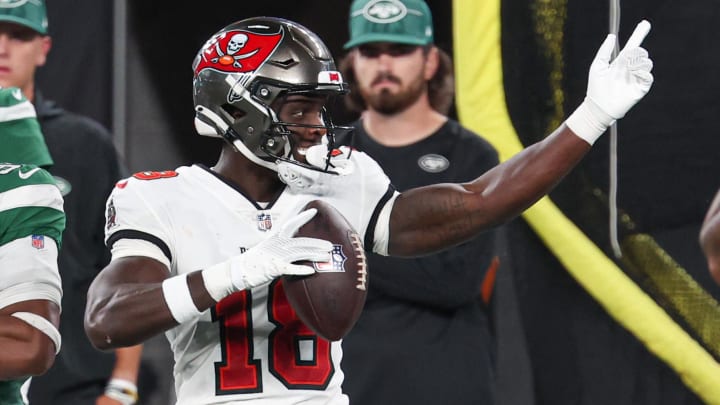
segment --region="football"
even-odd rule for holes
[[[286,296],[300,319],[318,335],[330,341],[337,341],[346,335],[354,325],[362,310],[366,299],[368,276],[366,259],[361,238],[340,212],[329,204],[318,199],[307,204],[304,209],[317,208],[317,214],[297,231],[296,236],[311,237],[327,240],[333,244],[332,260],[326,263],[312,262],[301,263],[311,265],[316,269],[316,273],[308,276],[283,276],[283,282]]]

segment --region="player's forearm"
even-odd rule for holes
[[[115,287],[115,292],[103,298],[89,297],[85,318],[85,329],[88,336],[95,347],[102,350],[132,346],[137,345],[148,339],[177,325],[171,314],[164,303],[161,283],[151,284],[123,285]]]
[[[51,340],[44,334],[24,321],[6,314],[0,314],[0,380],[6,380],[42,374],[52,366],[55,358],[55,347]]]
[[[107,382],[104,392],[97,400],[97,404],[115,403],[130,404],[135,404],[138,400],[138,394],[137,383],[141,360],[142,352],[142,345],[130,346],[132,347],[119,348],[115,350],[115,363],[110,377]]]
[[[168,277],[167,270],[154,260],[137,257],[116,259],[99,274],[93,282],[88,293],[88,302],[85,315],[85,330],[93,345],[102,350],[136,345],[179,324],[171,312],[163,286],[165,281],[186,276]],[[208,293],[204,285],[201,272],[197,271],[187,275],[187,283],[184,278],[178,286],[186,288],[189,293],[193,310],[200,313],[216,303]]]
[[[391,255],[408,256],[431,253],[466,241],[483,231],[513,219],[545,195],[573,169],[590,148],[589,144],[575,135],[567,126],[563,125],[546,139],[527,148],[502,164],[492,169],[474,181],[460,185],[442,184],[412,190],[403,194],[396,200],[391,218],[389,251]]]
[[[514,218],[547,194],[574,168],[590,149],[590,145],[572,132],[566,125],[562,126],[544,140],[525,149],[501,165],[496,167],[474,181],[465,185],[466,189],[471,193],[472,220],[477,221],[480,228],[485,228],[487,223],[494,224],[504,223]]]
[[[119,348],[115,350],[116,361],[110,378],[115,378],[129,381],[136,384],[140,366],[143,346],[141,345],[138,345],[129,347]]]
[[[26,376],[42,374],[51,367],[55,359],[55,355],[61,344],[60,334],[57,330],[60,310],[58,305],[51,301],[37,299],[17,302],[0,309],[0,380],[16,378]]]

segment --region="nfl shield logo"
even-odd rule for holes
[[[43,249],[44,247],[44,236],[42,235],[32,235],[31,240],[32,238],[32,247],[36,248],[37,249]]]
[[[259,213],[257,216],[258,229],[261,231],[267,231],[271,230],[272,226],[272,217],[270,213]]]
[[[342,249],[342,245],[334,244],[330,262],[313,262],[313,266],[314,266],[317,272],[345,272],[344,265],[347,259],[347,257],[344,253]]]

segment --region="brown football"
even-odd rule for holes
[[[334,246],[331,262],[325,263],[311,262],[301,263],[312,265],[317,272],[308,276],[284,276],[283,283],[288,300],[302,321],[316,333],[327,340],[336,341],[344,337],[355,324],[363,308],[366,297],[368,276],[366,259],[361,238],[340,212],[328,203],[315,199],[306,205],[305,209],[316,208],[318,212],[310,221],[299,229],[296,236],[312,237],[330,241]]]

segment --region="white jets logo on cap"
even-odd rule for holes
[[[376,0],[368,3],[360,12],[368,21],[385,24],[392,23],[400,20],[407,15],[408,11],[405,5],[399,1],[395,0]]]

